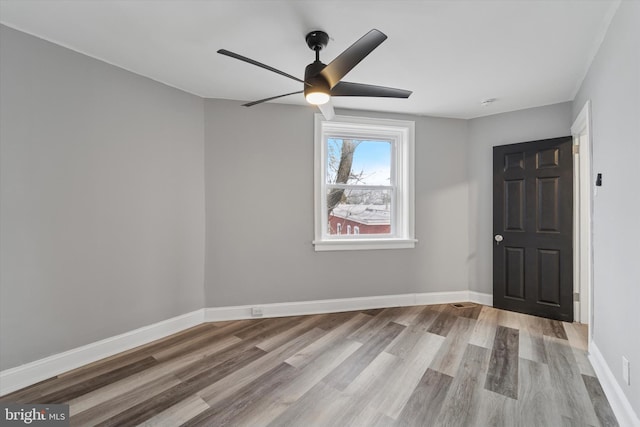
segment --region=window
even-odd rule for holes
[[[320,114],[316,114],[315,121],[315,239],[315,251],[337,250],[409,248],[415,247],[413,186],[414,180],[413,164],[414,154],[414,122],[383,119],[374,119],[343,116],[338,116],[327,122]]]

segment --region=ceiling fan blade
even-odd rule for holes
[[[330,99],[327,103],[319,105],[318,106],[319,109],[327,121],[328,120],[332,120],[335,116],[335,114],[333,106],[331,101]]]
[[[405,90],[380,86],[348,82],[338,82],[331,90],[329,95],[334,96],[350,96],[373,97],[404,98],[408,98],[412,93],[412,91]]]
[[[373,29],[366,34],[339,55],[319,73],[327,80],[331,89],[352,69],[388,37],[377,29]]]
[[[243,104],[242,105],[242,106],[249,107],[258,104],[262,103],[275,99],[291,95],[303,93],[303,91],[295,91],[297,92],[293,92],[276,96],[271,97],[251,102]]]
[[[269,66],[254,60],[224,49],[219,49],[217,53],[234,58],[265,69],[281,75],[297,81],[306,84],[304,81],[296,77],[282,71]]]

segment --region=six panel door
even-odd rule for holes
[[[493,167],[494,175],[493,196],[494,234],[493,245],[494,307],[571,322],[573,321],[573,178],[572,137],[559,138],[493,147]]]

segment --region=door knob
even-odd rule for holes
[[[494,238],[498,245],[499,244],[503,241],[503,236],[499,234],[498,234],[494,236]]]

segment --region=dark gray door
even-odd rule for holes
[[[573,318],[573,176],[572,137],[559,138],[493,147],[493,167],[494,173],[493,200],[494,232],[493,249],[494,307],[571,322]]]

